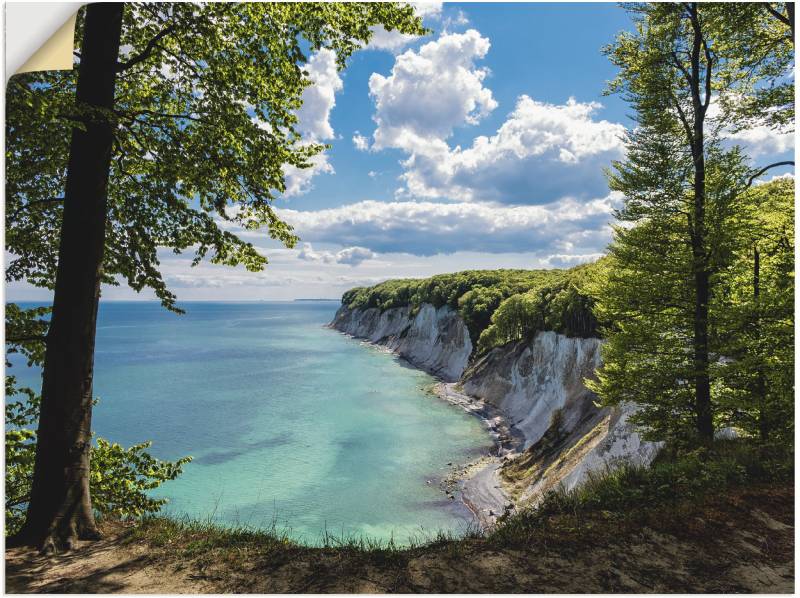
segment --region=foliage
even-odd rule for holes
[[[134,517],[157,512],[166,503],[166,499],[150,497],[148,493],[166,481],[175,479],[182,471],[183,465],[191,461],[191,457],[185,457],[173,462],[156,459],[145,450],[150,446],[149,441],[126,448],[98,437],[91,451],[90,490],[95,511],[101,514],[121,518]],[[32,428],[38,415],[38,395],[33,395],[30,400],[14,402],[6,405],[6,415],[5,458],[6,462],[5,495],[6,534],[11,535],[19,529],[24,521],[33,473],[36,442],[36,433]]]
[[[301,138],[297,128],[297,111],[309,82],[305,68],[307,53],[326,48],[335,52],[340,69],[353,52],[371,39],[374,24],[410,34],[426,33],[410,5],[391,3],[125,3],[114,113],[101,114],[75,104],[76,71],[48,71],[15,75],[7,85],[6,172],[6,249],[12,254],[6,273],[7,281],[24,279],[35,285],[53,289],[71,128],[92,119],[112,119],[115,134],[108,190],[108,220],[102,282],[117,285],[122,279],[137,292],[150,287],[165,306],[173,310],[175,300],[159,270],[159,248],[194,252],[194,265],[207,256],[215,263],[261,270],[268,260],[252,245],[230,231],[240,227],[252,231],[264,227],[269,236],[290,247],[297,241],[289,225],[279,219],[270,202],[285,189],[284,176],[288,170],[305,168],[325,146]],[[76,39],[81,40],[82,15]]]
[[[794,129],[794,53],[793,30],[793,8],[785,2],[772,3],[754,2],[737,4],[715,3],[709,7],[707,25],[715,40],[715,52],[728,58],[720,89],[720,105],[726,121],[735,131],[761,125],[789,131]]]
[[[736,219],[731,224],[736,233],[737,243],[730,265],[721,275],[721,289],[712,305],[716,317],[721,356],[725,358],[718,363],[716,391],[721,410],[731,425],[769,441],[772,435],[790,445],[794,434],[794,180],[783,178],[753,188],[741,197]]]
[[[573,336],[597,336],[597,326],[592,313],[592,300],[581,292],[581,284],[594,270],[588,266],[579,266],[569,270],[515,270],[507,269],[466,271],[435,276],[425,279],[400,279],[390,280],[371,287],[357,287],[343,294],[342,303],[352,309],[376,308],[382,310],[407,306],[416,311],[424,302],[437,308],[447,305],[459,312],[469,331],[473,344],[483,350],[532,334],[538,330],[554,330]],[[517,305],[522,301],[532,302],[543,316],[539,320],[525,319],[526,326],[518,335],[511,332],[517,330],[516,324],[509,323]],[[495,322],[495,314],[505,313],[499,322]]]
[[[532,336],[537,331],[550,330],[572,337],[599,337],[599,326],[594,311],[594,301],[584,290],[586,283],[603,273],[602,259],[598,262],[578,266],[566,271],[554,271],[555,275],[539,281],[528,291],[513,295],[501,303],[491,316],[491,324],[481,332],[477,350],[482,353],[493,347]]]
[[[192,458],[186,457],[173,462],[158,460],[146,451],[151,443],[141,443],[126,449],[102,438],[96,438],[91,454],[90,489],[95,510],[101,514],[124,518],[157,512],[166,501],[150,497],[147,493],[166,481],[175,479]],[[6,466],[5,495],[6,534],[10,535],[17,531],[24,521],[32,481],[36,444],[36,427],[41,397],[32,389],[19,386],[15,376],[7,374],[5,378],[6,405],[5,410],[5,462]],[[43,318],[50,308],[21,309],[17,304],[6,304],[6,367],[10,368],[9,353],[19,353],[28,359],[28,366],[41,365],[43,354],[43,339],[47,329],[47,320]]]
[[[632,419],[643,428],[647,438],[691,442],[702,436],[707,442],[713,434],[713,427],[730,423],[730,410],[722,409],[718,361],[724,358],[732,332],[721,309],[713,307],[727,294],[723,284],[730,284],[731,268],[743,251],[742,199],[754,172],[739,148],[723,149],[725,118],[713,119],[710,110],[713,94],[744,93],[769,73],[750,70],[722,21],[738,9],[711,4],[669,4],[633,4],[636,32],[620,34],[606,52],[620,71],[608,90],[619,93],[634,107],[636,127],[627,134],[627,155],[608,176],[611,189],[624,195],[623,207],[615,214],[620,223],[616,226],[602,283],[590,283],[586,291],[596,299],[595,316],[607,324],[603,332],[608,341],[603,348],[603,364],[596,380],[588,383],[606,405],[632,400],[643,407]],[[752,219],[744,228],[761,226]]]

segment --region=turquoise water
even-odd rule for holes
[[[471,516],[458,501],[448,500],[436,483],[456,465],[489,448],[491,441],[478,420],[433,396],[428,390],[434,379],[407,366],[392,355],[323,327],[333,318],[338,302],[186,303],[183,317],[168,313],[155,303],[101,303],[97,335],[95,393],[100,400],[94,411],[94,430],[100,435],[126,445],[152,439],[152,454],[167,459],[193,455],[182,476],[159,489],[157,494],[169,498],[168,513],[264,527],[274,523],[305,542],[317,542],[324,531],[406,541],[411,536],[428,536],[439,530],[462,531],[471,523]],[[17,366],[12,369],[24,383],[39,384],[36,373]]]

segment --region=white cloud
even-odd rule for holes
[[[718,97],[713,96],[706,115],[707,120],[720,126],[722,136],[732,143],[738,145],[752,158],[768,155],[783,153],[794,149],[794,132],[787,132],[775,129],[762,125],[739,131],[733,132],[724,120],[720,122],[723,117]]]
[[[369,150],[369,141],[367,137],[361,135],[359,131],[355,131],[352,140],[355,148],[360,151],[365,151]]]
[[[564,196],[595,197],[608,191],[603,169],[624,155],[624,125],[594,118],[594,113],[602,106],[596,102],[582,103],[571,98],[563,105],[547,104],[524,95],[519,97],[514,110],[493,136],[477,136],[469,149],[451,148],[442,140],[413,148],[404,164],[406,171],[401,178],[407,186],[403,192],[415,197],[432,198],[439,197],[524,204],[550,202]]]
[[[423,18],[439,19],[441,16],[443,6],[443,2],[411,2],[410,4],[414,7],[415,13],[419,16]]]
[[[402,33],[396,30],[388,31],[381,25],[370,27],[373,35],[366,49],[379,50],[383,50],[395,53],[401,50],[410,44],[420,39],[420,36]],[[426,2],[424,3],[410,3],[414,8],[416,14],[424,19],[437,20],[441,18],[442,8],[442,2]]]
[[[292,165],[284,165],[283,169],[286,188],[284,195],[286,197],[291,197],[305,194],[313,188],[312,179],[320,174],[334,174],[335,170],[329,162],[329,158],[326,152],[322,152],[310,158],[309,161],[311,165],[307,168],[298,168]]]
[[[476,62],[486,56],[490,48],[490,41],[473,28],[463,33],[444,34],[415,51],[410,50],[397,57],[389,76],[373,73],[368,84],[375,106],[372,151],[393,147],[405,152],[403,186],[397,193],[398,197],[487,201],[517,204],[546,203],[567,195],[590,198],[606,194],[607,186],[603,169],[624,154],[624,125],[595,118],[595,114],[602,106],[595,102],[581,103],[572,98],[562,105],[539,102],[526,95],[520,96],[513,111],[492,136],[477,136],[469,147],[451,147],[448,140],[458,126],[475,124],[497,107],[491,90],[484,85],[489,70],[476,66]]]
[[[297,112],[298,122],[297,128],[302,134],[311,137],[317,142],[334,138],[334,132],[329,121],[330,113],[335,105],[335,93],[343,89],[343,83],[337,70],[335,51],[324,48],[314,53],[309,60],[305,68],[308,78],[313,84],[307,87],[303,93],[303,104]]]
[[[297,256],[301,260],[317,262],[323,262],[329,264],[344,264],[352,266],[356,266],[367,260],[374,259],[377,255],[372,251],[363,247],[348,247],[337,252],[323,251],[315,251],[310,243],[304,243],[302,248]]]
[[[469,24],[469,20],[466,15],[463,11],[459,9],[455,16],[445,18],[443,24],[443,31],[449,31],[451,27],[458,27],[465,26]]]
[[[377,127],[374,133],[374,149],[399,148],[411,152],[431,142],[449,137],[455,127],[464,124],[475,124],[497,106],[490,90],[482,85],[489,70],[475,66],[475,61],[484,57],[490,48],[490,41],[473,28],[462,34],[447,34],[434,41],[425,44],[417,51],[409,50],[396,58],[391,74],[387,77],[374,72],[369,79],[370,95],[374,98],[376,109],[374,117]]]
[[[730,134],[729,137],[733,142],[743,147],[748,154],[753,158],[765,155],[781,153],[793,150],[795,145],[794,140],[794,133],[784,133],[763,125]]]
[[[320,142],[332,139],[335,135],[330,122],[330,114],[335,105],[335,94],[343,89],[343,83],[337,70],[335,52],[329,49],[323,48],[313,54],[306,65],[307,76],[313,83],[303,91],[303,104],[297,112],[298,121],[297,128],[307,142]],[[286,189],[284,196],[289,197],[307,193],[312,187],[312,179],[322,173],[333,174],[334,170],[326,153],[320,153],[310,160],[312,167],[301,169],[288,165],[284,167]]]
[[[371,30],[373,34],[366,49],[379,50],[383,50],[391,52],[396,52],[417,40],[420,36],[402,33],[396,30],[388,31],[381,26],[372,26]]]
[[[364,261],[375,258],[376,254],[370,250],[362,247],[351,247],[338,251],[336,254],[336,262],[353,266],[357,265]]]
[[[543,255],[582,256],[602,252],[611,238],[610,224],[613,207],[618,206],[620,199],[615,193],[606,197],[585,202],[568,199],[546,205],[524,206],[503,206],[478,203],[391,202],[365,201],[339,207],[314,211],[279,210],[279,215],[293,226],[300,237],[306,242],[303,259],[326,261],[325,252],[315,252],[310,243],[328,243],[357,246],[379,253],[403,253],[426,256],[464,251],[502,253],[537,252]],[[340,255],[336,261],[345,263]]]

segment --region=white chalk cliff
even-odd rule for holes
[[[448,306],[438,308],[424,303],[414,315],[408,307],[386,309],[383,313],[377,308],[351,310],[343,305],[337,312],[331,326],[354,337],[368,340],[373,343],[387,347],[417,367],[447,381],[458,381],[466,367],[473,348],[467,328],[457,313]]]
[[[416,366],[456,385],[464,394],[500,413],[516,442],[517,449],[503,461],[500,473],[507,493],[515,504],[535,502],[544,492],[561,484],[570,489],[581,483],[589,473],[627,461],[647,465],[652,461],[659,447],[655,443],[643,441],[628,420],[636,406],[626,405],[613,408],[600,408],[595,404],[596,396],[583,384],[601,364],[600,352],[601,340],[594,338],[571,338],[552,332],[539,332],[531,339],[495,348],[471,363],[472,345],[467,328],[456,311],[446,306],[438,308],[424,303],[415,314],[407,307],[384,310],[340,308],[330,326],[340,331],[389,348]]]

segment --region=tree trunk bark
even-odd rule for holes
[[[697,433],[703,441],[713,441],[713,418],[711,400],[709,368],[709,336],[708,332],[709,302],[711,293],[705,222],[705,180],[704,121],[708,98],[701,98],[701,84],[704,80],[700,64],[703,40],[703,34],[699,20],[697,3],[691,3],[688,8],[693,27],[693,42],[691,52],[691,92],[693,104],[693,139],[690,140],[694,165],[694,200],[693,213],[694,229],[692,237],[693,265],[695,284],[694,332],[693,339],[693,362],[695,389],[695,409]],[[705,79],[711,76],[711,65],[706,65]]]
[[[77,87],[77,101],[86,130],[74,128],[72,132],[52,315],[47,341],[34,473],[26,521],[14,543],[39,546],[45,552],[72,548],[76,540],[99,538],[92,509],[89,487],[94,346],[107,213],[107,187],[113,141],[113,125],[103,111],[113,109],[123,3],[102,3],[87,5]]]

